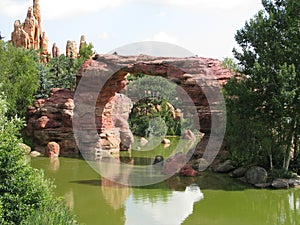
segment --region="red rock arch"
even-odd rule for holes
[[[127,73],[142,73],[154,76],[161,76],[174,82],[189,94],[197,110],[200,123],[201,131],[207,134],[211,133],[211,119],[212,115],[219,114],[218,110],[211,111],[211,105],[218,105],[218,99],[210,98],[210,106],[204,93],[210,93],[217,90],[231,77],[231,73],[227,70],[221,67],[219,60],[196,57],[180,58],[153,57],[144,55],[134,56],[104,55],[98,55],[93,59],[87,60],[81,67],[76,78],[77,88],[75,94],[84,100],[84,104],[77,106],[75,100],[75,109],[82,111],[81,117],[80,129],[84,132],[79,141],[90,147],[90,149],[96,149],[102,146],[101,137],[108,147],[111,143],[107,143],[107,137],[104,138],[103,132],[114,129],[114,123],[110,108],[117,99],[116,94],[124,85],[122,82]],[[61,148],[61,155],[71,155],[78,154],[78,149],[74,137],[72,127],[76,126],[76,122],[73,117],[74,111],[73,92],[59,89],[54,89],[50,98],[36,101],[34,105],[28,108],[28,121],[27,132],[32,138],[35,144],[36,150],[42,152],[47,143],[54,140],[60,144]],[[86,138],[92,130],[97,130],[92,139]],[[111,140],[117,144],[118,140],[114,140],[113,136],[110,136]],[[205,148],[205,144],[199,144],[201,149]],[[81,87],[80,94],[77,93]]]

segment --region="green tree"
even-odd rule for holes
[[[37,218],[39,212],[48,212],[43,214],[43,221],[54,221],[57,223],[47,223],[50,224],[72,224],[74,220],[70,212],[53,195],[53,188],[52,183],[44,179],[44,176],[42,172],[32,168],[27,162],[24,151],[21,149],[20,144],[19,130],[23,127],[24,122],[16,117],[10,119],[5,116],[8,108],[4,97],[0,95],[0,180],[0,220],[1,224],[28,224],[29,219]],[[30,223],[33,224],[47,224],[45,223]]]
[[[3,83],[0,87],[0,92],[3,92],[7,97],[8,109],[7,114],[10,116],[17,114],[22,117],[24,116],[28,105],[30,105],[34,99],[34,93],[38,90],[39,84],[39,58],[36,51],[32,50],[26,50],[23,48],[17,48],[10,44],[0,40],[0,83]]]
[[[79,62],[77,62],[78,66],[78,70],[79,68],[87,59],[91,58],[91,57],[94,53],[93,47],[92,43],[90,43],[86,45],[83,45],[79,51],[79,57],[77,61]]]
[[[40,87],[39,91],[34,95],[38,98],[43,97],[48,97],[49,93],[52,88],[63,88],[73,90],[75,89],[76,81],[76,76],[79,69],[82,64],[93,55],[93,46],[91,43],[85,46],[80,49],[78,58],[68,58],[63,54],[58,57],[50,59],[48,65],[40,65]]]
[[[225,87],[228,114],[227,139],[234,154],[243,163],[249,162],[263,164],[269,163],[270,168],[281,168],[287,172],[291,160],[299,151],[300,125],[300,59],[299,55],[300,51],[300,1],[296,0],[262,0],[264,9],[260,11],[241,29],[237,31],[235,38],[241,49],[233,49],[234,55],[238,62],[238,75],[230,81]]]

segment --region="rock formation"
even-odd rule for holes
[[[48,49],[49,39],[46,33],[44,31],[41,36],[40,49],[41,47],[42,53],[41,51],[42,60],[45,64],[46,63],[49,61],[48,58]]]
[[[30,43],[30,47],[34,48],[35,49],[39,49],[40,39],[40,33],[38,21],[36,19],[33,14],[33,8],[31,7],[28,8],[27,16],[23,25],[23,28],[25,32],[29,35]]]
[[[55,58],[60,56],[60,51],[56,43],[53,43],[52,50],[52,57]]]
[[[77,127],[76,139],[79,144],[93,155],[102,155],[103,151],[110,152],[118,151],[122,148],[129,148],[132,141],[132,135],[130,132],[127,120],[130,112],[131,104],[130,99],[121,93],[126,86],[126,77],[128,73],[133,74],[143,73],[153,76],[162,76],[176,83],[187,93],[197,109],[201,132],[209,136],[211,131],[211,119],[213,115],[216,118],[223,114],[217,110],[211,110],[212,107],[219,104],[218,99],[213,96],[212,103],[209,104],[204,92],[206,89],[211,92],[215,90],[219,92],[219,85],[223,85],[232,75],[228,70],[222,68],[219,60],[195,57],[185,58],[174,58],[154,57],[142,55],[138,56],[99,55],[94,60],[89,58],[81,67],[77,76],[77,101],[74,113],[73,92],[59,89],[54,89],[49,99],[40,100],[36,101],[34,107],[28,107],[28,125],[27,129],[34,140],[37,149],[43,149],[49,141],[56,141],[61,147],[61,155],[78,153],[78,149],[75,143],[72,127]],[[199,149],[197,157],[200,158],[202,153],[201,150],[207,145],[204,143],[199,145]],[[218,120],[214,122],[218,125]],[[74,119],[76,114],[77,121]],[[208,141],[204,137],[203,140]]]
[[[60,147],[58,143],[54,142],[49,142],[47,145],[45,155],[49,157],[58,157],[60,152]]]
[[[80,39],[80,44],[79,49],[80,51],[83,47],[87,46],[86,38],[85,35],[82,35]]]
[[[47,144],[52,141],[56,142],[60,145],[61,149],[61,155],[75,155],[79,153],[75,143],[74,136],[72,130],[72,122],[74,105],[73,101],[74,93],[68,90],[55,88],[50,93],[51,97],[47,99],[42,99],[36,100],[32,106],[28,107],[27,112],[28,117],[27,126],[26,132],[28,136],[32,138],[35,146],[35,150],[45,154]]]
[[[78,53],[77,50],[77,43],[74,41],[68,40],[66,46],[66,57],[69,58],[77,58]]]
[[[21,23],[20,20],[16,20],[14,24],[14,30],[11,35],[11,40],[13,44],[17,47],[24,47],[25,49],[29,49],[31,45],[29,35],[25,32]]]
[[[33,0],[33,14],[38,23],[38,28],[40,33],[42,33],[41,18],[41,14],[40,9],[39,0]]]
[[[11,40],[13,44],[17,47],[23,47],[26,49],[32,48],[36,50],[38,49],[42,49],[41,55],[44,62],[48,61],[47,60],[48,54],[48,37],[45,32],[42,32],[41,17],[39,1],[37,0],[33,0],[33,6],[28,8],[27,15],[23,24],[18,20],[15,21],[14,26],[14,30],[11,35]]]

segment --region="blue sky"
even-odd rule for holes
[[[261,0],[86,0],[82,1],[72,0],[40,0],[41,11],[42,15],[42,24],[43,30],[49,35],[49,51],[55,41],[63,54],[67,40],[71,40],[75,41],[79,44],[80,36],[84,34],[89,42],[93,43],[96,53],[106,53],[114,49],[134,42],[147,41],[162,41],[178,45],[202,57],[206,57],[222,59],[225,57],[232,57],[231,49],[235,46],[234,35],[236,31],[244,26],[246,20],[249,20],[258,10],[262,9]],[[0,30],[5,37],[5,40],[9,40],[13,28],[13,24],[16,19],[24,21],[27,12],[27,8],[32,5],[32,0],[1,0],[0,5]]]

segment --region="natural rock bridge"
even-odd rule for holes
[[[153,57],[144,55],[134,56],[104,55],[96,55],[93,59],[87,60],[82,66],[78,73],[76,82],[75,105],[74,101],[74,92],[60,89],[53,89],[50,98],[37,100],[32,107],[28,107],[28,133],[33,139],[37,150],[41,152],[49,141],[57,141],[61,147],[61,155],[67,155],[78,154],[78,144],[87,149],[99,149],[111,151],[125,147],[131,136],[127,134],[129,125],[121,121],[127,121],[130,110],[128,97],[118,94],[126,85],[126,74],[146,74],[152,76],[161,76],[177,84],[180,88],[178,93],[179,97],[182,91],[186,92],[196,109],[201,131],[209,136],[212,131],[212,126],[217,128],[223,119],[219,104],[223,104],[220,97],[220,87],[232,76],[229,71],[221,67],[219,60],[196,57],[180,58]],[[198,146],[197,154],[202,151],[206,144],[204,139]],[[74,138],[73,127],[77,130],[76,136],[77,145]],[[114,134],[116,127],[120,129],[119,135]],[[126,143],[123,147],[121,142]]]

